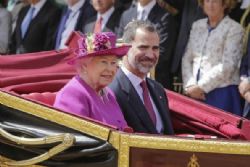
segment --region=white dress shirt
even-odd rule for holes
[[[68,7],[71,11],[71,12],[66,22],[65,27],[65,28],[62,34],[60,43],[59,48],[60,49],[66,48],[67,46],[65,44],[68,38],[72,32],[72,30],[73,32],[77,23],[80,12],[80,8],[82,7],[85,2],[85,0],[81,0],[79,1],[75,4],[72,6],[68,6]]]
[[[112,6],[109,10],[102,14],[98,13],[97,16],[97,21],[101,16],[102,18],[102,22],[101,29],[103,30],[105,27],[110,17],[114,11],[116,9],[113,7]]]
[[[31,7],[35,8],[35,10],[33,14],[32,18],[36,17],[36,16],[39,12],[43,6],[46,2],[48,0],[40,0],[39,2],[34,5],[32,3]]]
[[[129,70],[126,69],[126,67],[122,66],[121,69],[128,78],[132,84],[140,98],[143,103],[144,103],[143,96],[143,91],[141,86],[140,85],[140,84],[143,80],[129,71]],[[153,106],[154,111],[156,116],[156,128],[157,132],[161,133],[163,129],[163,125],[161,117],[155,104],[151,96],[151,93],[150,95],[150,99]]]
[[[147,20],[149,14],[152,9],[156,3],[156,0],[153,0],[145,6],[141,6],[139,2],[138,1],[137,10],[137,19],[139,20]],[[141,19],[143,13],[143,16],[144,14],[143,19]]]

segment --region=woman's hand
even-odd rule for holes
[[[250,91],[246,91],[248,92],[245,92],[244,96],[243,96],[245,100],[249,103],[250,103]]]
[[[249,79],[243,79],[240,84],[238,88],[240,93],[242,96],[243,97],[245,98],[245,93],[246,95],[247,91],[250,91],[250,84],[248,80]]]
[[[192,98],[200,100],[205,100],[205,93],[199,86],[195,85],[191,86],[187,88],[186,89],[186,93],[185,91],[186,95],[187,95]]]

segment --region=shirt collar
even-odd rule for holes
[[[35,4],[36,5],[31,4],[31,7],[35,8],[36,13],[37,12],[40,11],[40,10],[46,2],[48,0],[40,0],[39,2]]]
[[[153,0],[145,6],[141,6],[139,2],[138,1],[137,10],[138,12],[142,12],[144,9],[145,13],[145,16],[149,17],[148,16],[149,14],[152,9],[156,3],[156,0]]]
[[[101,21],[104,23],[106,23],[112,14],[115,9],[114,10],[114,6],[113,5],[110,9],[105,12],[106,13],[100,14],[98,11],[97,17],[97,21],[101,16],[103,20]]]
[[[72,6],[68,6],[68,8],[72,10],[72,12],[76,12],[82,7],[85,2],[85,0],[79,0],[77,3]]]
[[[140,83],[144,80],[142,79],[131,72],[125,67],[123,66],[122,65],[121,69],[128,78],[132,84],[135,88],[139,86],[140,86]]]

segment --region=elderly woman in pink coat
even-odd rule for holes
[[[77,75],[70,80],[58,93],[55,100],[54,107],[58,108],[66,112],[79,116],[89,117],[91,118],[116,127],[120,130],[124,130],[127,126],[126,122],[121,111],[114,95],[110,89],[107,86],[113,79],[116,73],[118,65],[118,58],[126,54],[130,46],[125,46],[116,47],[116,38],[115,34],[108,32],[103,32],[96,34],[85,36],[78,41],[79,49],[75,52],[77,56],[68,62],[75,66],[77,71]]]

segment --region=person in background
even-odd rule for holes
[[[178,16],[177,18],[180,25],[179,33],[176,45],[172,63],[171,72],[176,76],[178,76],[179,80],[182,81],[181,70],[181,63],[186,47],[189,38],[190,32],[193,22],[206,17],[206,15],[203,11],[202,7],[198,4],[198,0],[164,0],[178,10]],[[248,0],[234,0],[238,2],[237,3],[236,5],[229,14],[230,17],[238,22],[241,18],[242,15],[245,10],[249,5],[250,1]]]
[[[54,37],[54,48],[57,49],[61,49],[66,48],[65,44],[68,38],[74,30],[75,31],[82,31],[80,32],[84,31],[82,30],[86,23],[86,20],[95,15],[96,13],[89,1],[90,0],[65,0],[65,1],[67,5],[63,10],[62,16],[61,17],[60,22]]]
[[[185,51],[186,46],[188,42],[189,37],[191,28],[193,23],[194,22],[200,19],[205,17],[205,15],[202,9],[199,5],[197,0],[164,0],[167,2],[177,9],[178,10],[178,14],[180,19],[178,20],[180,25],[177,41],[173,58],[171,65],[171,72],[177,76],[181,78],[181,61]]]
[[[241,67],[241,81],[239,85],[239,91],[241,95],[245,100],[245,103],[243,113],[243,117],[247,117],[245,118],[250,119],[250,75],[249,77],[250,71],[250,39],[248,35],[247,53],[242,60]]]
[[[250,5],[244,14],[242,21],[242,24],[245,29],[244,47],[243,52],[244,50],[244,55],[242,59],[240,69],[241,81],[239,85],[239,91],[241,95],[245,100],[243,113],[243,117],[250,119],[250,32],[249,34],[250,30]]]
[[[230,18],[228,14],[233,7],[235,2],[234,0],[200,0],[199,2],[208,17],[197,21],[193,24],[188,43],[182,62],[182,71],[183,85],[186,95],[192,98],[205,102],[205,103],[240,116],[242,115],[240,96],[237,88],[240,80],[239,71],[239,66],[242,55],[242,42],[244,32],[242,26],[238,23]]]
[[[147,77],[148,72],[155,66],[159,58],[160,50],[160,37],[154,25],[149,22],[135,20],[129,23],[125,28],[123,38],[124,42],[129,44],[132,46],[129,50],[127,56],[124,57],[121,67],[118,71],[114,80],[109,86],[113,91],[121,108],[128,125],[133,128],[135,132],[157,134],[174,134],[173,126],[171,122],[166,93],[162,85],[155,81]]]
[[[12,19],[12,32],[14,32],[16,26],[16,22],[20,11],[24,6],[28,5],[28,0],[8,0],[8,4],[7,8],[10,13],[11,11]]]
[[[79,116],[88,117],[116,127],[120,130],[124,130],[127,126],[127,124],[120,109],[115,97],[111,90],[106,86],[111,83],[116,73],[118,64],[118,58],[124,56],[127,52],[130,46],[124,45],[116,48],[116,35],[111,32],[104,32],[98,33],[92,35],[84,36],[78,41],[79,49],[75,52],[77,56],[68,62],[76,67],[77,75],[68,82],[57,94],[55,102],[54,107],[58,108],[66,112]]]
[[[11,31],[11,14],[5,9],[3,5],[4,5],[3,1],[0,1],[0,54],[6,54],[8,53],[8,49],[10,41]]]
[[[110,31],[115,32],[119,25],[120,18],[123,11],[123,8],[115,8],[114,3],[115,5],[115,0],[107,0],[103,1],[97,0],[92,0],[92,4],[94,8],[97,12],[97,15],[91,18],[89,18],[85,26],[84,27],[84,33],[93,32],[95,33],[100,32]]]
[[[28,53],[51,50],[53,49],[53,36],[55,33],[58,22],[60,17],[61,11],[58,7],[53,0],[28,0],[29,5],[22,8],[17,19],[16,28],[12,37],[11,48],[11,52],[17,54]]]
[[[124,28],[130,21],[135,20],[147,20],[153,23],[157,28],[159,32],[160,36],[160,55],[159,60],[155,68],[155,79],[162,84],[165,88],[172,89],[173,86],[171,70],[171,64],[173,56],[174,49],[177,36],[177,26],[173,16],[165,9],[160,7],[156,0],[139,0],[133,3],[130,8],[123,13],[120,21],[119,26],[117,33],[119,37],[123,36]]]

